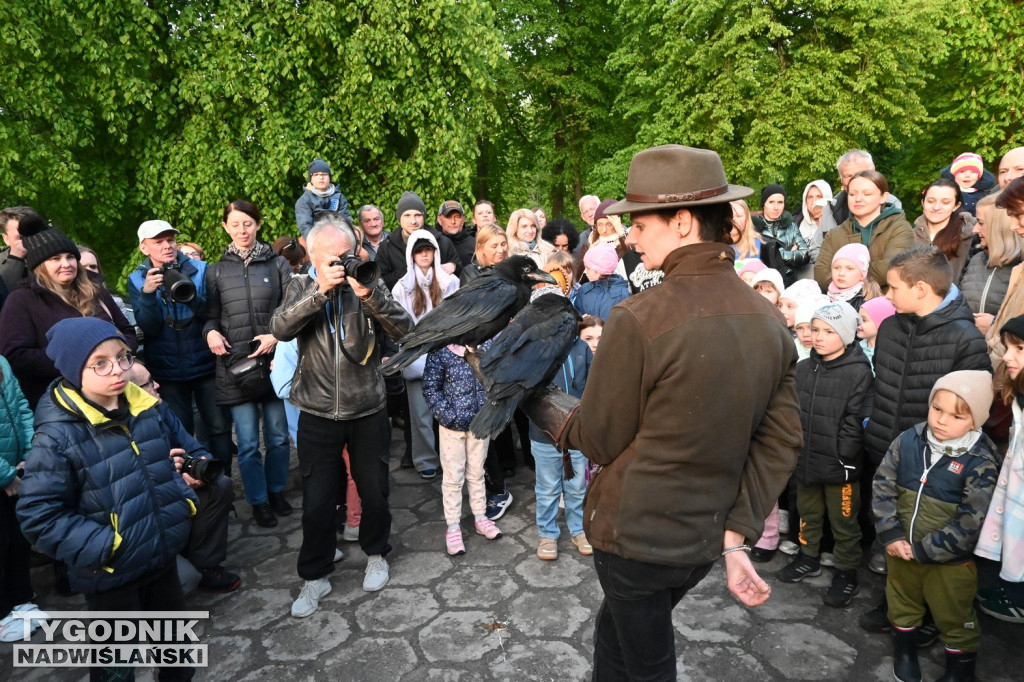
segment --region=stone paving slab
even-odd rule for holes
[[[377,594],[361,590],[365,556],[353,542],[340,545],[346,555],[330,576],[333,589],[310,619],[292,619],[289,609],[301,586],[295,568],[301,536],[299,517],[301,494],[294,456],[288,498],[297,511],[271,530],[257,527],[236,483],[238,517],[231,520],[227,566],[243,575],[242,589],[230,595],[192,594],[186,600],[189,609],[210,610],[211,619],[196,630],[210,650],[211,666],[200,670],[196,678],[228,682],[330,680],[369,682],[569,681],[590,679],[594,617],[602,597],[591,560],[577,554],[563,525],[557,562],[537,561],[532,472],[523,467],[508,484],[516,501],[498,524],[504,537],[490,542],[474,533],[467,500],[463,525],[467,554],[451,558],[444,552],[444,526],[440,504],[440,479],[423,483],[412,470],[398,468],[402,436],[397,431],[392,462],[393,546],[390,584]],[[883,579],[861,570],[862,588],[849,609],[833,609],[820,602],[831,573],[790,586],[769,577],[774,593],[767,604],[754,610],[743,607],[726,591],[724,571],[719,565],[682,601],[673,614],[677,645],[679,680],[891,680],[889,637],[865,633],[856,626],[858,616],[873,606],[884,587]],[[981,616],[983,647],[977,678],[986,682],[1020,681],[1024,663],[1024,628]],[[84,669],[12,669],[11,644],[0,643],[0,680],[63,682],[89,679]],[[84,609],[82,597],[62,598],[52,594],[52,571],[48,565],[32,571],[43,609]],[[944,659],[940,644],[921,655],[925,680],[940,676]],[[781,554],[760,571],[769,576],[785,564]],[[155,680],[154,670],[140,669],[137,680]]]

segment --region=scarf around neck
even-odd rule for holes
[[[324,190],[319,190],[314,187],[312,183],[308,183],[305,189],[308,191],[321,198],[326,198],[332,196],[336,190],[334,183],[330,185]]]
[[[245,250],[239,248],[233,242],[228,245],[227,250],[230,253],[238,257],[243,261],[244,265],[248,266],[254,258],[262,253],[262,248],[264,245],[260,242],[256,242],[252,248]]]
[[[967,453],[977,442],[980,438],[982,433],[981,429],[972,429],[961,437],[944,441],[940,441],[935,437],[930,428],[926,428],[926,436],[930,451],[929,467],[938,458],[945,455],[954,458]]]
[[[830,282],[828,288],[829,298],[831,302],[840,302],[838,301],[848,302],[854,298],[863,291],[863,280],[854,286],[843,289],[838,288],[834,283]]]

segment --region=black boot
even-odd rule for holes
[[[258,525],[262,527],[274,527],[278,525],[277,519],[269,503],[262,504],[253,506],[253,515]]]
[[[883,592],[879,603],[871,610],[862,614],[859,620],[859,626],[866,631],[883,633],[891,631],[891,625],[888,618],[887,605],[887,599],[885,593]]]
[[[975,678],[975,669],[977,658],[977,652],[951,652],[948,648],[945,652],[946,662],[946,669],[944,674],[935,682],[974,682]]]
[[[283,492],[268,492],[268,503],[276,515],[281,516],[288,516],[293,512],[293,508],[286,500]]]
[[[917,656],[916,642],[915,638],[916,628],[902,630],[893,626],[892,631],[892,637],[894,645],[893,658],[893,672],[895,679],[899,682],[921,682],[921,672]]]

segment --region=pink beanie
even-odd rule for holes
[[[877,297],[861,303],[860,309],[866,311],[877,328],[883,321],[896,313],[895,309],[891,302],[885,297]]]
[[[867,277],[870,260],[870,254],[868,248],[860,243],[852,243],[841,247],[833,256],[831,264],[833,265],[839,260],[846,260],[851,262],[859,268],[863,277]]]
[[[742,261],[742,267],[739,268],[738,273],[741,276],[748,272],[755,274],[755,275],[768,267],[758,258],[752,258]]]
[[[982,157],[977,154],[971,153],[963,153],[954,159],[950,168],[950,172],[955,178],[958,173],[968,170],[974,170],[980,178],[984,172],[983,161]]]
[[[590,247],[589,247],[584,256],[584,264],[603,276],[611,275],[615,270],[618,264],[619,259],[614,245],[607,242],[600,242]]]

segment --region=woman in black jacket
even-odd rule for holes
[[[258,208],[246,200],[235,200],[223,210],[223,226],[232,239],[219,261],[209,267],[206,274],[207,320],[204,331],[209,348],[218,357],[216,370],[217,404],[230,408],[238,439],[238,464],[247,498],[259,526],[277,526],[276,515],[289,515],[293,510],[282,494],[287,482],[290,451],[284,402],[277,398],[269,380],[269,364],[277,342],[270,332],[270,318],[281,301],[285,285],[292,275],[292,269],[285,259],[277,255],[269,245],[256,239],[262,221]],[[259,450],[259,429],[261,411],[267,462],[261,458]]]

